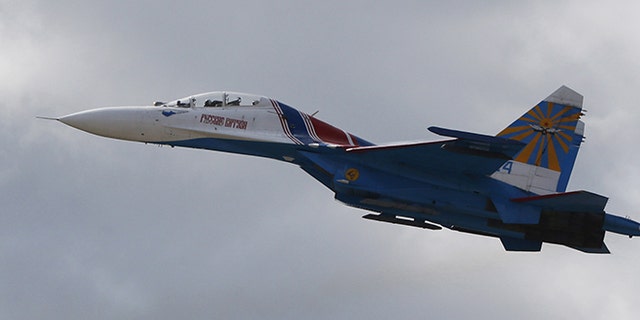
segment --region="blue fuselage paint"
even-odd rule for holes
[[[350,206],[367,210],[432,222],[453,230],[497,237],[504,237],[524,239],[527,237],[526,227],[520,228],[512,226],[506,227],[499,222],[500,218],[490,198],[502,195],[512,198],[531,196],[532,194],[487,177],[470,179],[461,177],[457,180],[446,174],[418,175],[413,175],[408,168],[404,175],[393,171],[389,172],[362,162],[342,149],[329,148],[325,146],[313,147],[292,144],[206,138],[166,142],[160,144],[244,154],[286,161],[297,165],[334,192],[336,199]],[[634,221],[605,213],[604,230],[629,235],[640,235],[640,229]],[[359,169],[359,178],[353,182],[345,179],[346,170],[353,167]]]
[[[452,177],[435,175],[426,178],[421,175],[412,175],[409,170],[403,175],[384,171],[359,161],[357,157],[347,153],[342,149],[336,149],[322,146],[318,147],[291,144],[205,138],[191,140],[164,142],[159,143],[176,146],[211,150],[250,155],[286,161],[298,165],[334,192],[337,199],[348,205],[375,211],[393,211],[402,216],[426,220],[449,227],[459,226],[472,229],[478,228],[487,229],[487,219],[498,219],[498,215],[488,204],[490,194],[479,191],[501,183],[489,178],[452,182]],[[357,167],[360,173],[359,179],[344,184],[344,171],[349,167]],[[490,230],[498,236],[499,230]],[[522,197],[529,194],[525,192],[521,192]]]

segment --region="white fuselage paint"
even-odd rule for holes
[[[202,138],[210,138],[288,143],[293,143],[284,133],[278,116],[270,106],[235,106],[191,108],[142,106],[140,107],[111,107],[95,109],[72,114],[58,119],[62,122],[78,129],[102,136],[118,139],[145,142],[164,142],[181,141]]]
[[[560,176],[560,172],[516,161],[507,161],[504,165],[490,176],[492,178],[498,180],[526,191],[541,195],[556,193],[556,189]]]

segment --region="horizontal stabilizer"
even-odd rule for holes
[[[504,138],[462,131],[432,126],[427,129],[436,134],[443,136],[450,137],[472,141],[480,142],[488,144],[503,145],[508,145],[523,146],[524,144],[516,140],[512,140]]]
[[[607,202],[609,198],[586,191],[573,191],[575,192],[560,193],[556,194],[510,199],[514,202],[540,207],[544,209],[557,211],[568,212],[598,213],[603,213]]]
[[[607,254],[610,254],[610,252],[605,243],[603,241],[601,247],[597,248],[590,248],[578,247],[570,246],[571,248],[587,253]]]
[[[457,138],[458,139],[447,143],[442,147],[450,151],[473,154],[486,157],[503,158],[501,159],[509,160],[524,147],[525,144],[519,141],[468,132],[461,131],[437,127],[432,126],[427,130],[442,136]]]
[[[524,239],[520,239],[509,237],[499,237],[506,251],[521,251],[534,252],[541,251],[542,241],[530,240]]]
[[[393,215],[382,214],[378,215],[372,214],[367,214],[361,218],[378,221],[416,227],[433,230],[441,230],[442,227],[419,220],[400,218]]]

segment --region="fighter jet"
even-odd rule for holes
[[[562,245],[588,253],[610,253],[604,241],[606,231],[629,236],[640,236],[640,224],[632,220],[604,212],[608,197],[585,191],[565,192],[581,144],[584,139],[583,96],[563,85],[495,136],[429,126],[429,131],[447,138],[442,141],[377,145],[298,110],[280,101],[257,95],[221,91],[195,95],[168,102],[156,102],[150,106],[106,107],[79,112],[53,119],[75,128],[104,137],[155,144],[229,152],[281,160],[296,165],[334,192],[336,199],[347,205],[373,212],[362,216],[367,219],[432,230],[448,229],[473,234],[498,238],[506,251],[540,251],[543,242]]]

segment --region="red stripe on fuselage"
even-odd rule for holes
[[[347,146],[358,146],[358,142],[356,138],[348,133],[329,124],[317,119],[313,117],[309,117],[310,120],[316,135],[324,142],[329,144],[333,144]]]

